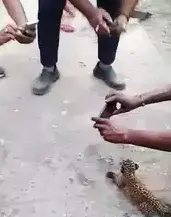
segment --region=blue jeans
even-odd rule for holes
[[[43,66],[51,66],[55,65],[58,60],[58,51],[59,43],[60,27],[61,19],[63,10],[67,0],[39,0],[39,6],[38,17],[39,21],[38,26],[38,46],[39,44],[41,62]],[[119,38],[117,35],[112,37],[104,36],[98,36],[98,58],[105,64],[111,64],[115,59],[116,51],[118,46]],[[114,19],[118,15],[120,6],[120,0],[97,0],[97,6],[104,8]]]

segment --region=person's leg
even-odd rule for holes
[[[37,78],[36,79],[33,85],[33,93],[37,95],[42,95],[49,91],[50,88],[53,82],[55,82],[59,77],[59,72],[56,66],[56,63],[58,59],[58,54],[59,36],[61,20],[63,9],[65,5],[65,0],[39,0],[39,8],[38,17],[39,21],[38,26],[38,43],[39,45],[41,62],[43,66],[43,69],[41,75]]]
[[[113,88],[120,89],[124,89],[125,85],[124,81],[119,80],[116,74],[111,65],[114,62],[118,45],[119,41],[119,37],[117,34],[110,37],[106,36],[98,36],[98,55],[99,61],[96,66],[94,70],[94,76],[98,78],[103,80],[107,85]],[[97,6],[102,8],[106,10],[111,16],[114,20],[119,14],[119,12],[121,0],[114,0],[116,1],[110,0],[97,0]]]

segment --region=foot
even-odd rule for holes
[[[33,84],[33,89],[32,87],[33,94],[38,95],[43,95],[47,93],[50,89],[54,81],[55,83],[59,78],[59,72],[56,66],[55,65],[54,71],[50,72],[46,69],[43,69],[42,72],[39,77],[36,78]]]
[[[112,67],[112,66],[107,67],[109,68],[103,69],[99,66],[99,61],[94,69],[93,73],[95,77],[104,81],[109,87],[114,88],[118,90],[123,90],[125,87],[125,83],[123,81],[119,80],[119,79],[116,74]]]
[[[70,33],[74,32],[75,30],[76,29],[72,26],[68,24],[61,24],[60,28],[63,32]]]
[[[4,78],[6,76],[4,68],[0,67],[0,78]]]

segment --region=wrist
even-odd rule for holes
[[[127,144],[134,144],[135,140],[134,142],[135,138],[134,137],[135,133],[134,135],[134,130],[130,129],[128,129],[126,133],[125,131],[124,138],[124,143]]]
[[[135,100],[136,103],[135,108],[142,107],[143,107],[147,104],[145,104],[145,100],[143,96],[141,94],[139,95],[134,96]]]
[[[17,21],[16,20],[16,24],[18,27],[22,27],[23,28],[26,24],[28,21],[26,18],[25,19]]]
[[[133,130],[127,129],[123,134],[123,139],[122,137],[123,142],[121,143],[126,144],[130,144],[131,138],[131,131]]]
[[[93,19],[93,18],[95,15],[97,11],[97,7],[96,9],[93,5],[89,4],[90,5],[86,5],[88,6],[84,8],[85,9],[81,11],[82,13],[88,20]]]

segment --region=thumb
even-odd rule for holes
[[[113,23],[113,21],[109,13],[107,12],[103,9],[101,9],[102,13],[102,15],[104,19],[105,21],[105,19],[110,22]]]
[[[7,41],[12,40],[16,39],[15,38],[15,36],[13,34],[9,33],[7,33],[6,38]]]
[[[122,108],[118,109],[116,109],[113,113],[113,115],[116,115],[126,112],[126,110]]]
[[[108,103],[112,103],[121,102],[115,97],[117,96],[108,96],[110,97],[106,98],[105,102]]]

